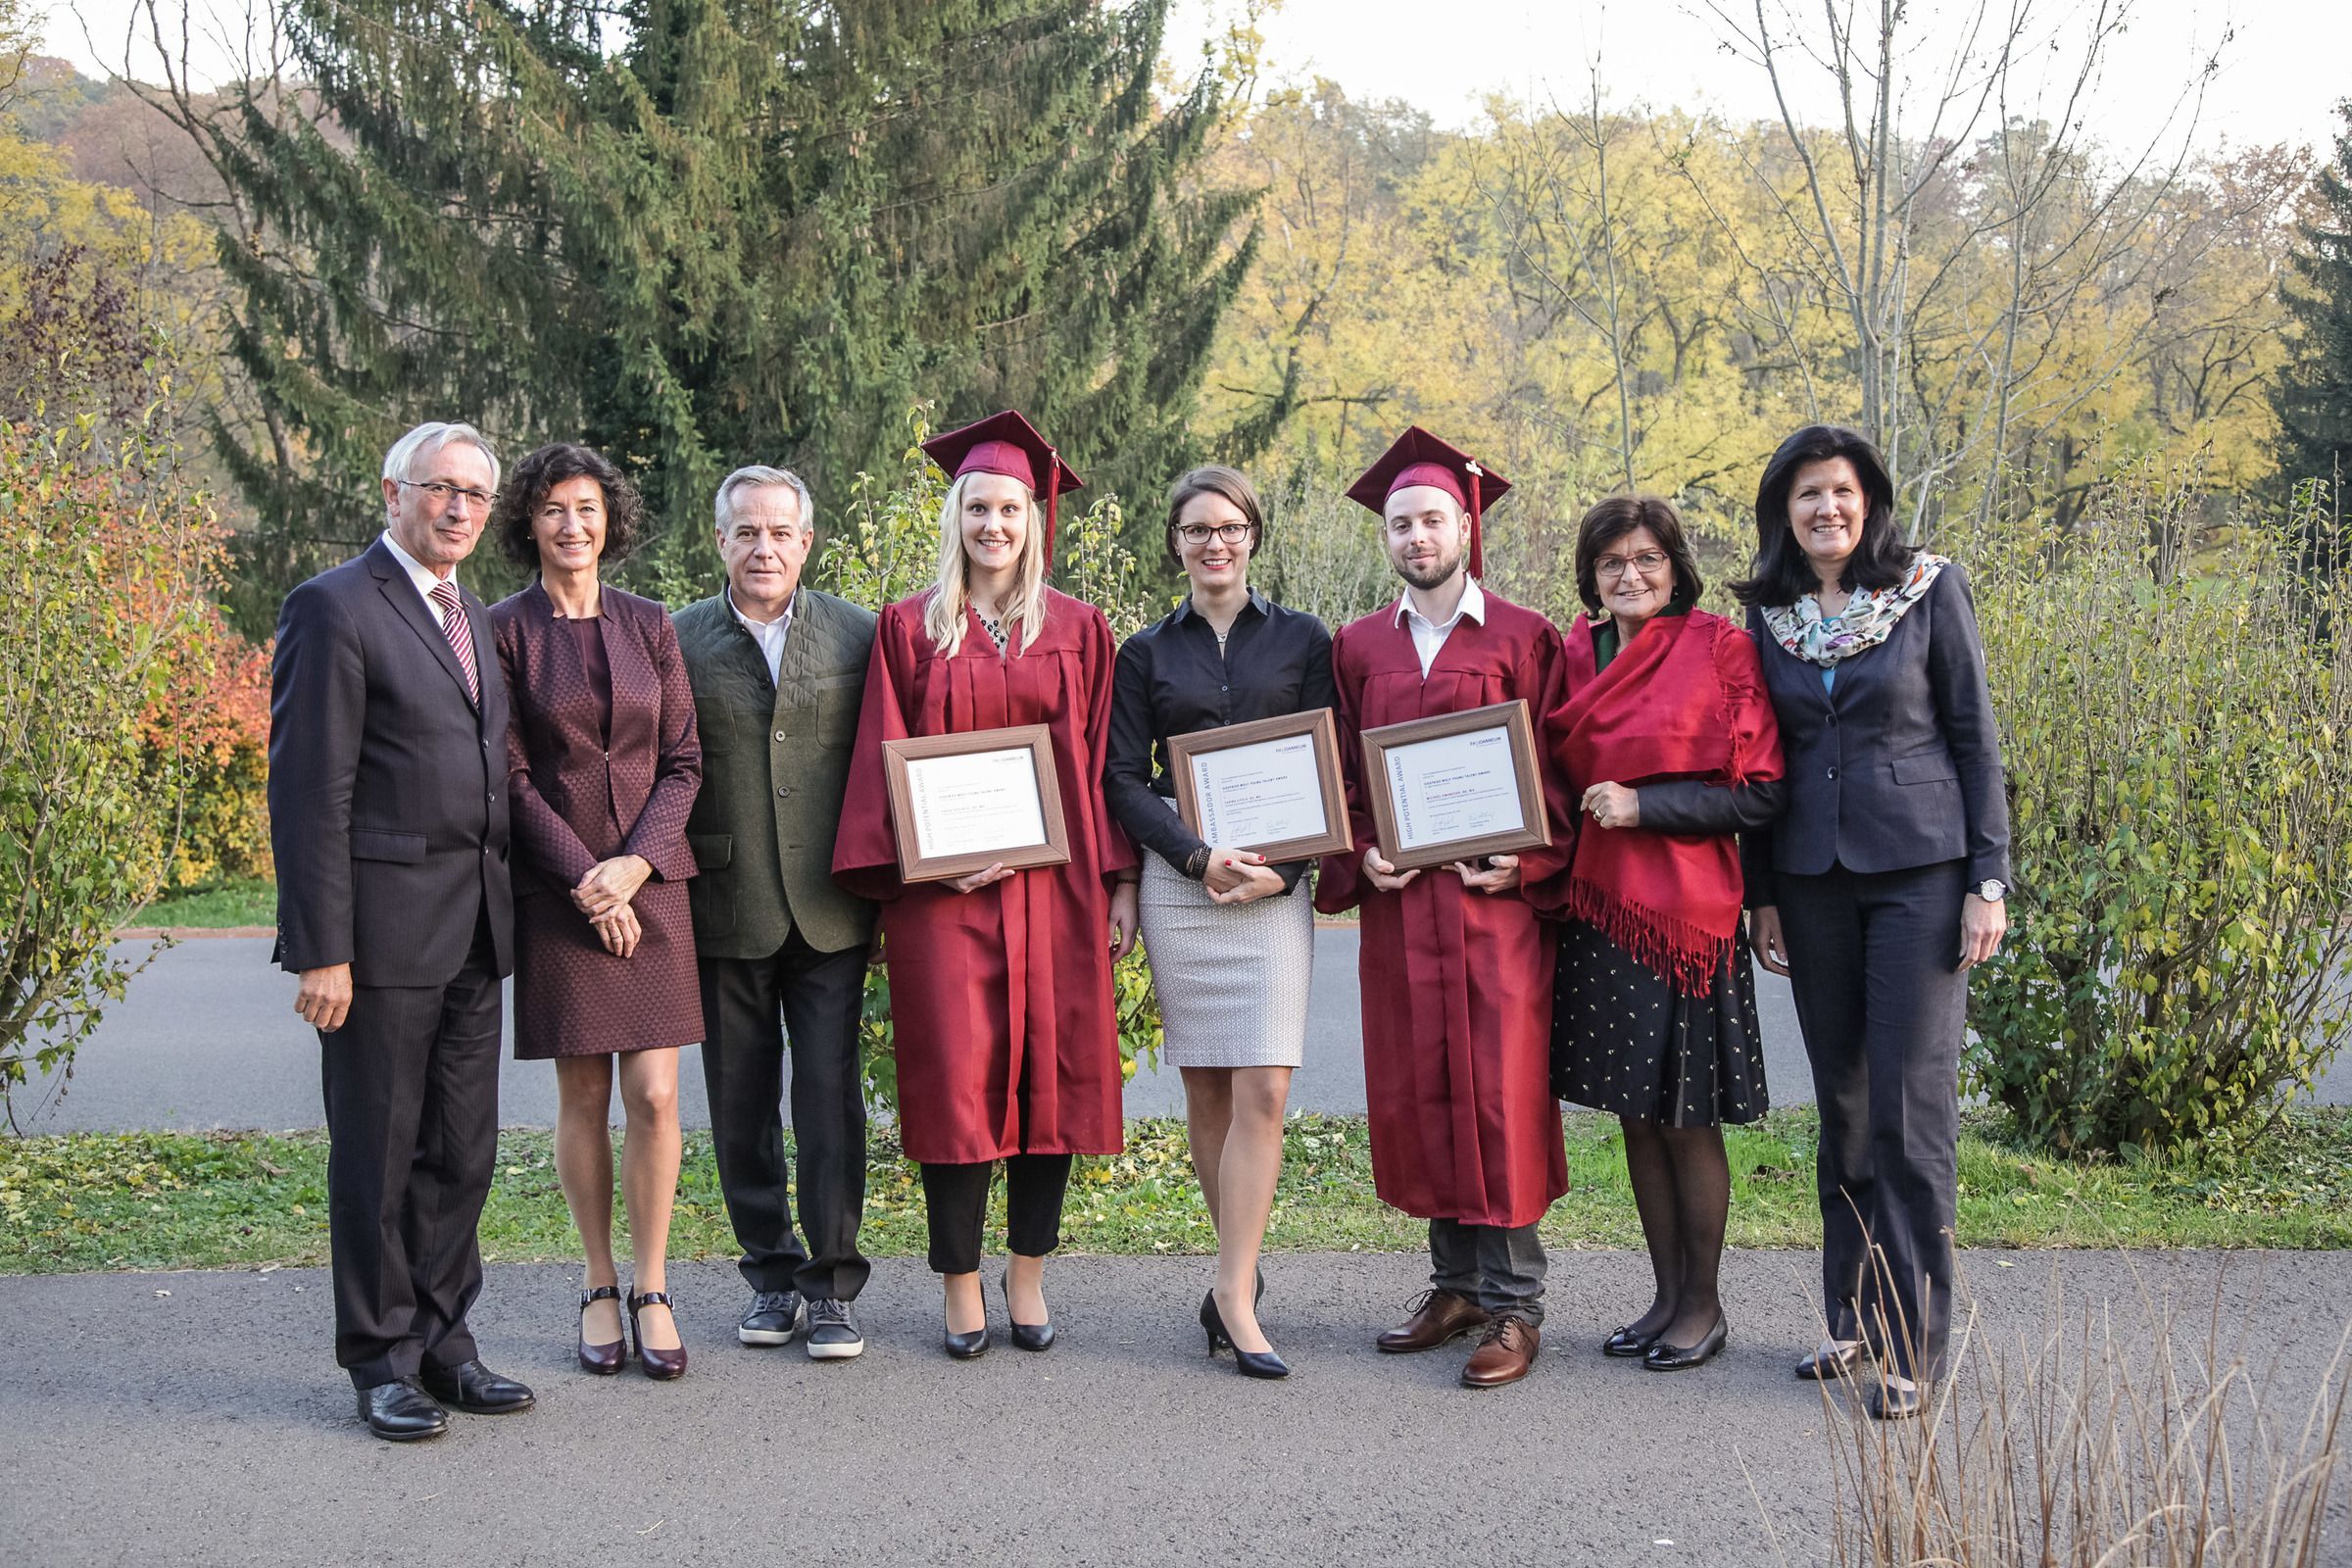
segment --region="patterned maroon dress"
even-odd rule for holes
[[[512,707],[509,787],[515,858],[515,1055],[521,1059],[589,1055],[697,1044],[704,1034],[685,879],[696,873],[682,831],[702,777],[693,699],[669,617],[656,603],[605,586],[601,617],[576,621],[561,617],[536,582],[490,609]],[[632,901],[644,937],[628,959],[611,955],[568,894],[594,863],[624,852],[643,856],[655,870]]]

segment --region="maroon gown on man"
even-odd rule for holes
[[[1359,973],[1367,1096],[1376,1191],[1384,1201],[1418,1217],[1506,1228],[1533,1224],[1567,1188],[1561,1119],[1549,1090],[1549,1012],[1556,940],[1539,918],[1562,907],[1575,812],[1546,768],[1553,847],[1520,853],[1521,887],[1495,895],[1470,891],[1448,867],[1425,869],[1398,893],[1380,893],[1366,879],[1360,861],[1376,842],[1356,737],[1362,730],[1523,699],[1539,731],[1564,693],[1562,639],[1544,617],[1488,593],[1483,623],[1465,614],[1448,633],[1425,679],[1411,635],[1395,603],[1339,630],[1333,643],[1341,751],[1355,845],[1351,853],[1322,861],[1315,906],[1328,914],[1361,906]]]
[[[1108,880],[1134,864],[1133,851],[1106,811],[1100,785],[1106,749],[1114,646],[1106,621],[1096,607],[1048,589],[1045,620],[1033,645],[999,650],[973,611],[957,653],[942,658],[924,624],[925,592],[889,606],[880,616],[835,853],[835,877],[847,890],[881,902],[897,1061],[903,1147],[923,1164],[973,1164],[1015,1154],[1110,1153],[1122,1149],[1122,1086],[1110,970]],[[1071,858],[1063,865],[1028,869],[965,895],[944,884],[902,882],[883,764],[884,740],[1033,724],[1049,725]]]
[[[605,585],[597,618],[560,616],[541,585],[534,583],[489,611],[514,712],[509,744],[509,793],[515,848],[515,1054],[518,1059],[588,1055],[699,1043],[704,1035],[686,882],[697,871],[683,829],[701,782],[701,757],[692,693],[668,614],[655,603]],[[626,959],[611,954],[568,893],[595,863],[624,853],[642,856],[655,869],[630,902],[644,934]]]

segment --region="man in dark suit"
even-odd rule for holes
[[[481,1365],[466,1317],[483,1283],[476,1229],[495,1165],[502,977],[510,972],[513,907],[508,869],[507,700],[483,604],[453,577],[479,538],[499,479],[496,455],[469,424],[428,423],[410,431],[386,455],[381,485],[388,527],[364,554],[296,587],[282,607],[273,664],[269,797],[279,888],[276,961],[300,977],[295,1009],[319,1031],[329,1150],[328,1183],[337,1358],[357,1387],[359,1412],[377,1436],[399,1442],[446,1431],[446,1404],[484,1414],[527,1409],[532,1392]]]
[[[704,775],[686,831],[700,873],[689,885],[706,1032],[704,1065],[720,1185],[754,1297],[738,1327],[742,1344],[781,1347],[803,1332],[812,1359],[854,1358],[864,1345],[851,1306],[870,1272],[858,1246],[867,1142],[858,1037],[874,906],[840,890],[829,874],[877,616],[800,582],[813,540],[813,507],[806,484],[789,470],[756,466],[731,473],[716,493],[716,542],[728,578],[723,593],[682,609],[673,618],[695,699]],[[792,1051],[791,1097],[804,1246],[793,1225],[779,1113],[785,1035]]]

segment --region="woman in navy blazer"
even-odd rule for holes
[[[1940,1373],[1948,1333],[1956,1191],[1957,1073],[1965,1027],[1967,970],[1996,953],[2006,926],[2009,834],[2003,768],[1973,604],[1961,566],[1904,544],[1894,525],[1892,484],[1877,449],[1853,430],[1812,425],[1788,438],[1766,466],[1756,500],[1759,546],[1752,576],[1735,585],[1762,659],[1787,762],[1787,808],[1777,823],[1746,835],[1742,856],[1754,949],[1767,969],[1789,977],[1822,1116],[1817,1178],[1825,1228],[1824,1290],[1829,1341],[1797,1364],[1798,1377],[1819,1380],[1857,1369],[1867,1347],[1883,1363],[1870,1407],[1882,1419],[1918,1412],[1918,1381]]]
[[[576,1358],[588,1372],[616,1373],[627,1358],[612,1240],[612,1089],[616,1078],[627,1119],[622,1169],[636,1290],[626,1299],[643,1371],[659,1380],[680,1376],[686,1363],[665,1292],[665,1247],[681,1153],[676,1096],[678,1049],[704,1037],[686,881],[697,869],[683,832],[702,778],[695,706],[672,623],[661,605],[601,583],[600,566],[624,557],[641,528],[638,493],[608,459],[584,447],[558,442],[518,463],[490,523],[503,549],[517,562],[538,567],[538,580],[490,611],[512,705],[509,787],[516,851],[515,1054],[518,1059],[554,1059],[559,1091],[556,1168],[587,1257]]]

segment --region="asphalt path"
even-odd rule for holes
[[[871,1347],[861,1361],[827,1363],[731,1343],[744,1287],[722,1264],[672,1272],[692,1366],[680,1383],[590,1378],[569,1367],[571,1276],[557,1266],[497,1266],[472,1318],[488,1361],[537,1387],[538,1408],[502,1419],[458,1416],[448,1437],[399,1447],[367,1437],[330,1356],[330,1296],[321,1270],[0,1278],[15,1351],[0,1363],[0,1521],[10,1565],[212,1564],[999,1563],[1191,1568],[1229,1563],[1808,1564],[1829,1560],[1834,1441],[1853,1442],[1845,1404],[1790,1378],[1788,1365],[1815,1338],[1813,1254],[1739,1252],[1728,1261],[1731,1349],[1706,1369],[1666,1377],[1596,1354],[1597,1340],[1646,1299],[1646,1267],[1628,1253],[1556,1254],[1544,1349],[1530,1380],[1497,1392],[1457,1387],[1461,1348],[1388,1358],[1369,1345],[1422,1281],[1415,1256],[1300,1254],[1269,1258],[1265,1324],[1297,1371],[1288,1383],[1252,1383],[1205,1357],[1190,1312],[1209,1275],[1201,1258],[1064,1258],[1050,1265],[1049,1291],[1061,1342],[1044,1356],[999,1348],[967,1364],[939,1350],[937,1288],[917,1259],[883,1260],[859,1305]],[[2144,1302],[2177,1309],[2192,1364],[2217,1322],[2225,1360],[2243,1354],[2290,1446],[2344,1331],[2352,1269],[2346,1253],[1971,1253],[1962,1262],[1986,1343],[2018,1346],[2111,1302],[2127,1354],[2145,1354]],[[2327,1544],[2308,1562],[2352,1562],[2341,1474]]]
[[[28,1124],[27,1131],[290,1129],[322,1126],[318,1037],[292,1012],[295,979],[270,965],[269,938],[195,936],[163,953],[137,977],[77,1054],[74,1078]],[[1324,926],[1317,930],[1305,1063],[1294,1079],[1291,1105],[1300,1110],[1360,1115],[1366,1108],[1356,974],[1357,933],[1351,926]],[[1785,981],[1759,974],[1769,1081],[1776,1103],[1810,1101],[1812,1086]],[[517,1126],[552,1126],[557,1102],[552,1065],[512,1059],[511,1007],[501,1085],[501,1122]],[[1140,1072],[1127,1089],[1124,1110],[1131,1117],[1182,1114],[1181,1073],[1165,1066]],[[681,1053],[681,1118],[689,1127],[709,1126],[699,1050]],[[144,954],[146,945],[123,944],[120,952]]]
[[[26,1131],[291,1129],[322,1126],[318,1037],[293,1012],[294,978],[271,966],[267,937],[192,937],[157,956],[78,1053],[74,1078],[40,1106],[19,1113]],[[1298,1110],[1359,1115],[1365,1108],[1357,974],[1357,933],[1351,925],[1318,927],[1304,1065],[1294,1078],[1290,1104]],[[1786,980],[1757,971],[1757,990],[1770,1094],[1775,1104],[1810,1103],[1814,1088]],[[509,1126],[551,1126],[557,1102],[552,1065],[512,1058],[510,1006],[509,1046],[501,1071],[501,1121]],[[1164,1066],[1139,1072],[1126,1090],[1128,1117],[1181,1115],[1183,1108],[1181,1074]],[[681,1119],[692,1128],[710,1124],[698,1050],[681,1053]],[[2321,1104],[2352,1104],[2352,1052],[2347,1052],[2318,1080],[2311,1098]],[[144,955],[147,944],[123,944],[118,951]]]

